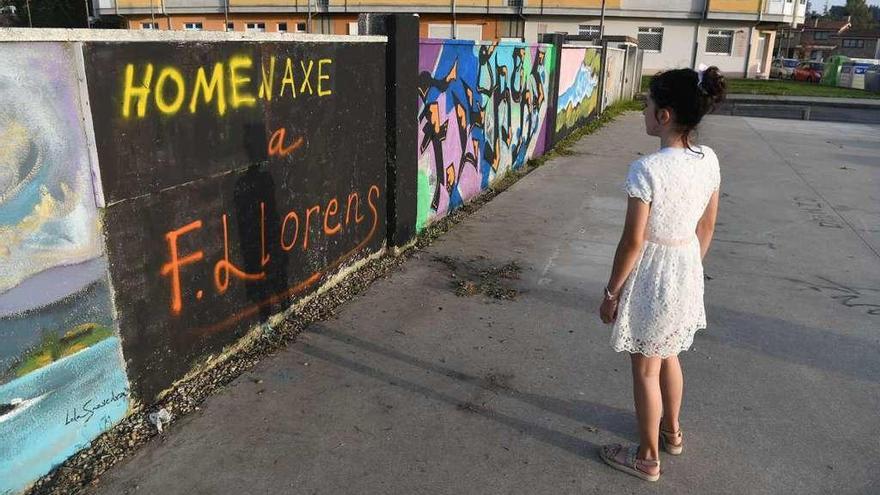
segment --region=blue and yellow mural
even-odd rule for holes
[[[478,44],[472,41],[456,40],[421,40],[419,56],[419,177],[417,229],[421,230],[429,222],[444,216],[486,188],[497,178],[524,165],[530,158],[544,153],[550,140],[546,117],[550,90],[549,85],[555,63],[555,47],[548,45],[532,45],[517,43]]]
[[[561,50],[560,63],[560,70],[559,95],[556,108],[556,138],[560,139],[565,137],[580,125],[598,114],[599,79],[601,60],[601,50],[597,48],[584,48],[566,47]]]
[[[5,141],[0,149],[0,440],[0,493],[17,492],[83,447],[125,415],[128,407],[128,385],[115,324],[100,222],[75,69],[77,65],[73,44],[37,43],[0,45],[0,133]]]

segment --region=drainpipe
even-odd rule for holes
[[[606,4],[606,0],[602,0],[601,5],[600,20],[600,24],[599,28],[600,28],[599,38],[601,44],[604,37],[604,26],[605,16]]]
[[[456,11],[456,0],[451,0],[452,26],[452,39],[457,39],[457,34]]]
[[[229,17],[229,0],[224,0],[224,16],[225,20],[224,27],[224,31],[228,31]]]
[[[307,26],[307,33],[311,33],[312,27],[312,0],[307,0],[308,2]]]
[[[154,9],[153,0],[150,0],[150,7],[151,23],[155,23],[155,14]]]
[[[703,10],[701,16],[696,25],[695,30],[695,37],[693,54],[692,59],[692,68],[696,71],[697,65],[697,61],[699,49],[699,38],[703,20],[707,19],[709,8],[709,0],[704,0],[703,5]]]
[[[26,0],[26,7],[28,15],[28,19],[29,27],[33,28],[31,13],[29,0]]]

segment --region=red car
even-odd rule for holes
[[[822,77],[824,68],[824,63],[818,62],[802,62],[793,70],[792,78],[797,81],[804,81],[814,83],[819,83]]]

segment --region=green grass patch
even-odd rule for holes
[[[728,80],[728,94],[737,94],[767,95],[790,96],[832,97],[841,98],[861,98],[880,99],[880,94],[856,89],[836,87],[804,82],[785,80],[730,79],[729,79]],[[642,92],[647,92],[651,76],[642,76],[641,87]]]

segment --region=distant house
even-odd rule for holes
[[[835,55],[844,55],[851,58],[861,58],[876,59],[880,58],[880,30],[846,30],[833,38],[837,41],[838,47],[834,52]]]
[[[802,26],[792,29],[786,28],[780,37],[776,56],[823,61],[829,56],[836,53],[844,36],[852,27],[849,18],[842,20],[823,19],[819,17],[812,17],[805,20]]]

